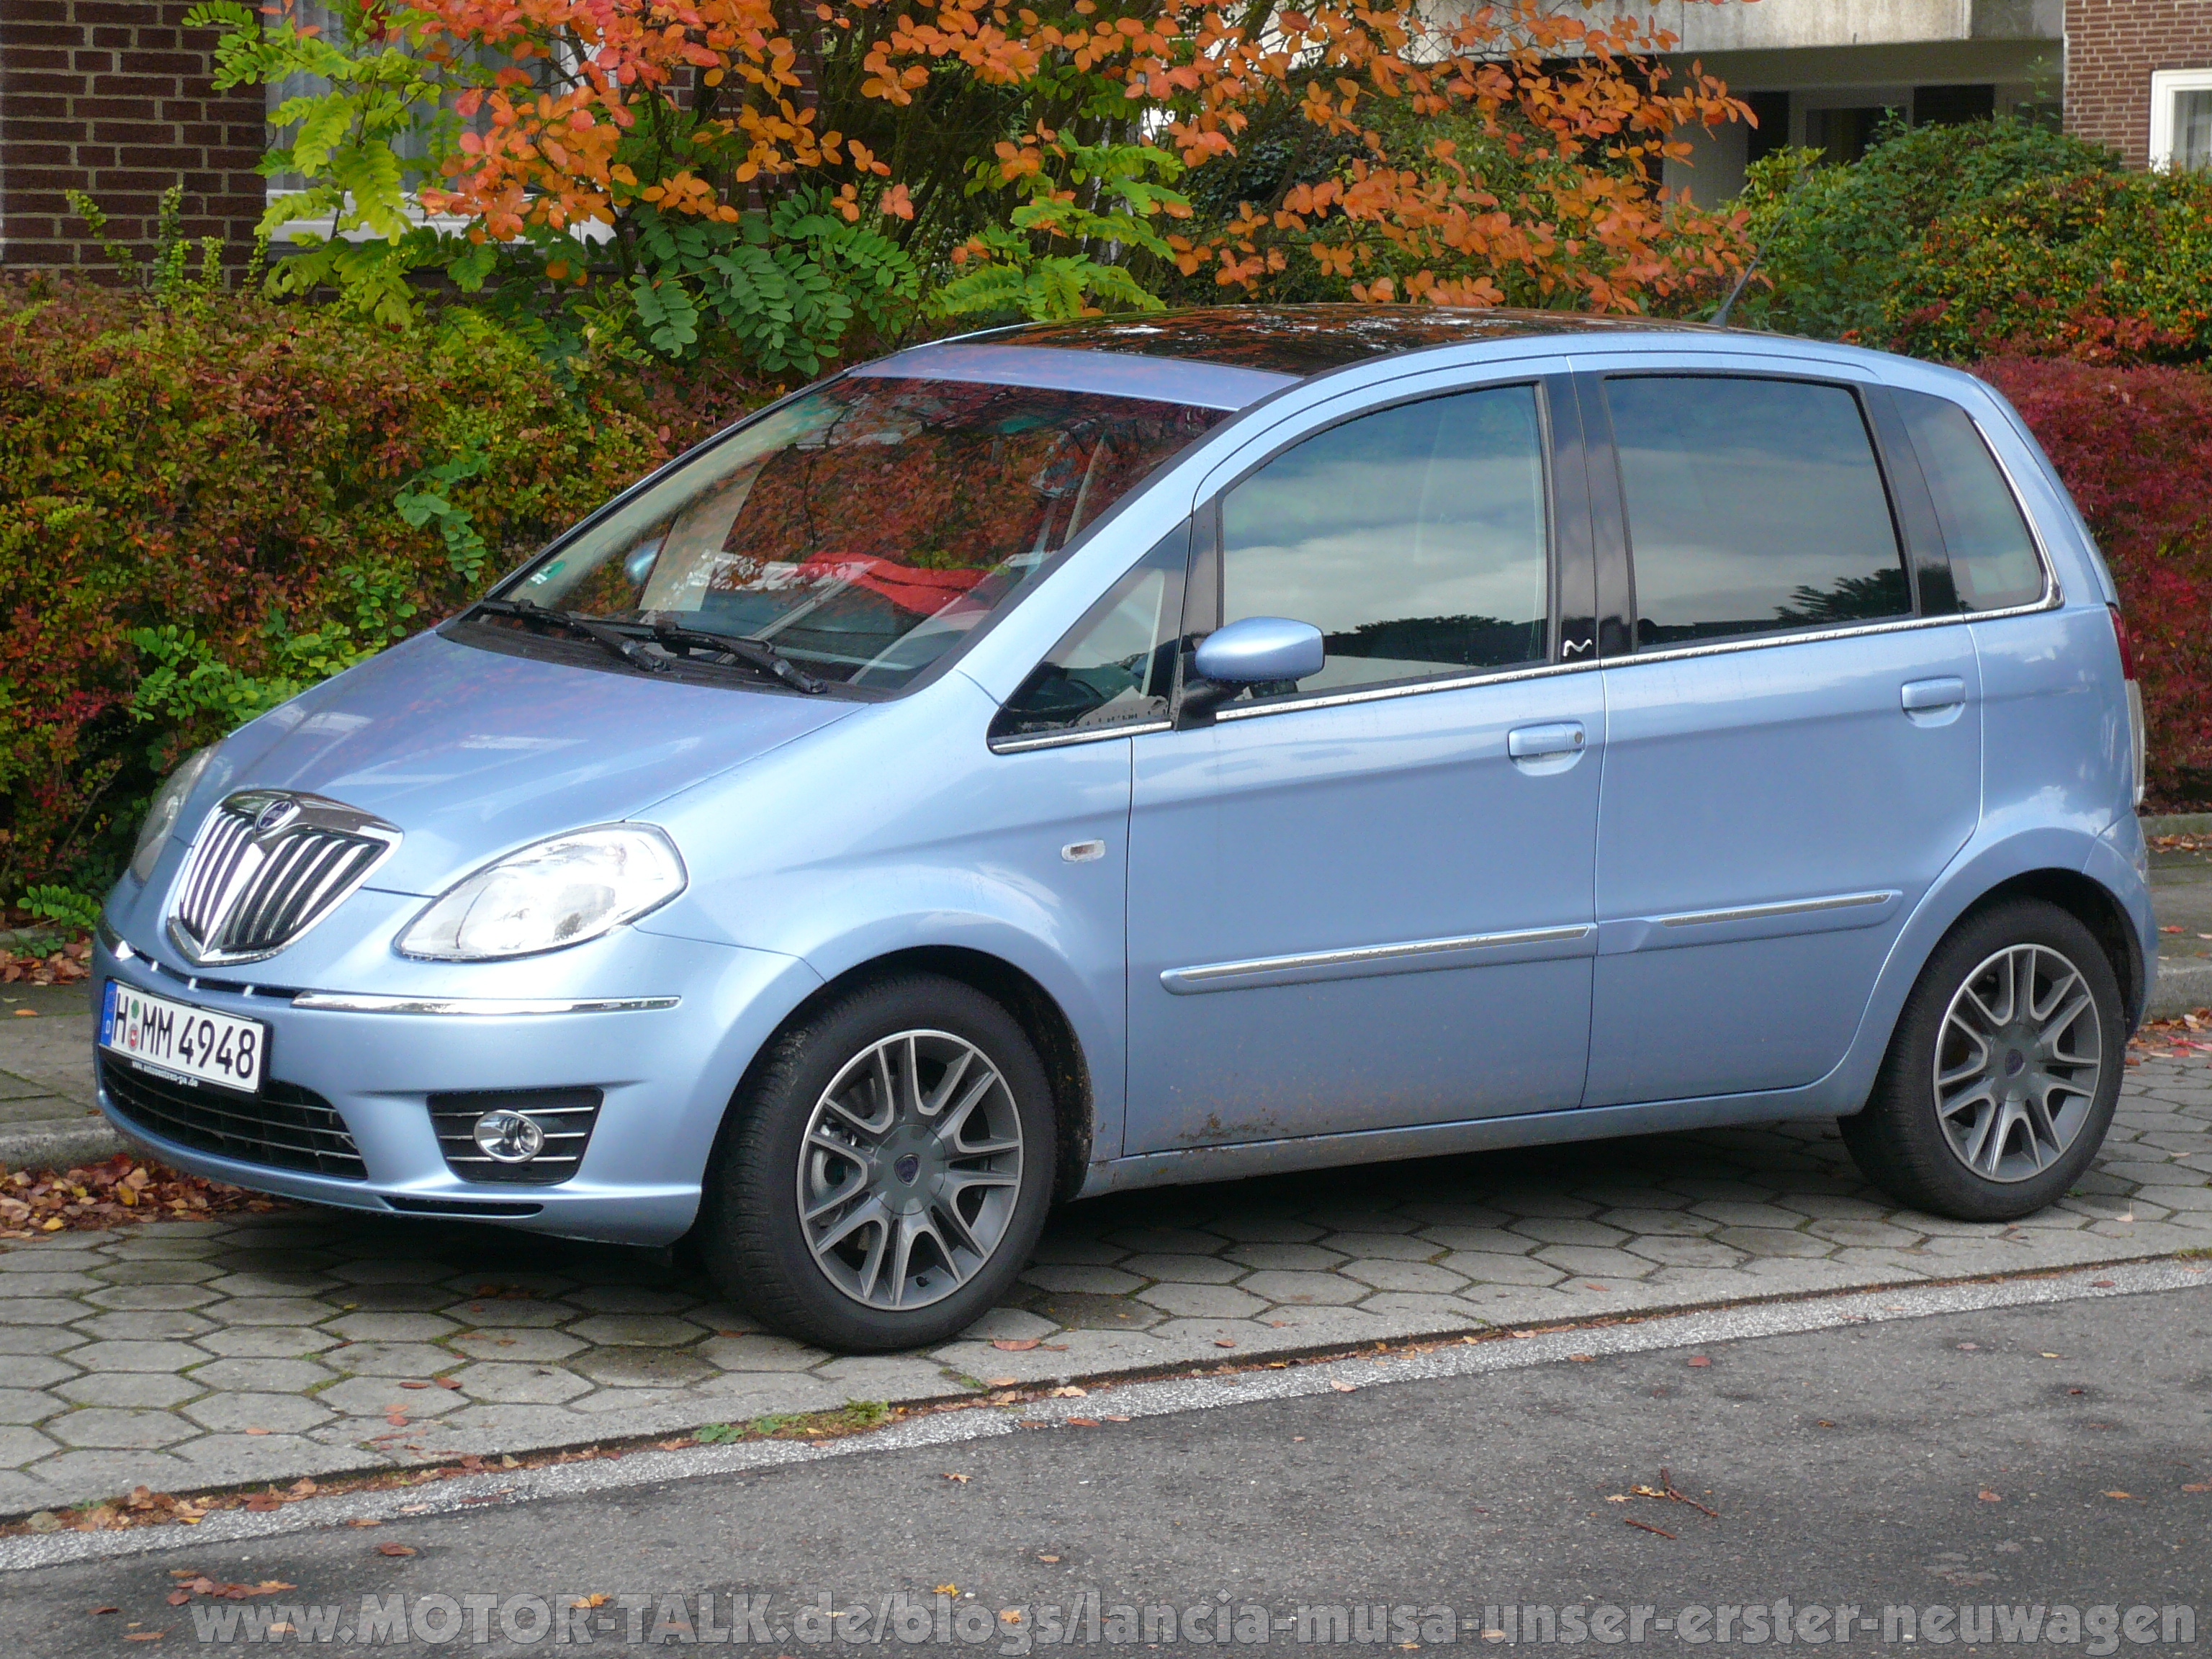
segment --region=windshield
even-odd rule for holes
[[[1224,411],[1079,392],[928,380],[850,375],[781,407],[696,455],[644,495],[549,557],[508,592],[508,598],[611,622],[659,623],[757,641],[827,681],[888,690],[902,686],[1020,593],[1045,560],[1096,520],[1159,462],[1223,418]]]

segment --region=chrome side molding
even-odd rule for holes
[[[1659,926],[1670,928],[1747,921],[1882,904],[1900,896],[1894,889],[1769,903],[1719,910],[1686,913],[1656,918]]]
[[[1571,945],[1589,938],[1595,931],[1594,924],[1576,924],[1551,927],[1425,939],[1198,965],[1166,970],[1160,975],[1162,985],[1173,994],[1191,994],[1265,983],[1363,976],[1366,975],[1462,965],[1450,958],[1521,947]]]

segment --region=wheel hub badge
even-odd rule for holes
[[[896,1179],[903,1184],[911,1184],[915,1181],[920,1170],[921,1161],[918,1154],[908,1153],[897,1158],[893,1167]]]
[[[2004,1063],[2006,1076],[2016,1076],[2025,1068],[2026,1060],[2024,1056],[2018,1049],[2008,1051]]]

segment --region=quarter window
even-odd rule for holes
[[[2032,536],[2011,489],[1970,417],[1959,407],[1940,398],[1901,392],[1893,394],[1910,432],[1936,509],[1962,611],[1984,611],[2035,604],[2044,594],[2044,573]]]
[[[994,743],[1121,727],[1167,718],[1176,666],[1176,635],[1190,534],[1188,520],[1164,538],[1085,615],[1002,708],[989,732]]]
[[[1220,621],[1271,615],[1310,623],[1324,634],[1328,659],[1322,672],[1283,692],[1348,688],[1533,661],[1547,653],[1547,518],[1541,430],[1534,387],[1512,386],[1439,397],[1382,410],[1325,430],[1274,459],[1227,493],[1221,504]]]
[[[1911,613],[1911,591],[1875,454],[1856,396],[1843,387],[1772,379],[1656,376],[1614,379],[1606,386],[1626,502],[1633,568],[1639,650],[1700,640],[1887,618]]]

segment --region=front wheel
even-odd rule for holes
[[[2118,978],[2098,942],[2077,917],[2042,900],[2002,902],[1966,920],[1936,949],[1906,1003],[1866,1110],[1838,1122],[1847,1149],[1867,1176],[1900,1200],[1932,1213],[1972,1222],[2011,1219],[2032,1213],[2066,1194],[2101,1146],[2115,1109],[2123,1077],[2125,1024]]]
[[[1025,1262],[1043,1225],[1056,1158],[1049,1086],[1033,1044],[1005,1008],[966,985],[931,975],[907,975],[865,987],[833,1002],[779,1038],[735,1104],[704,1194],[698,1243],[719,1288],[778,1328],[839,1352],[909,1349],[945,1340],[990,1310]]]

